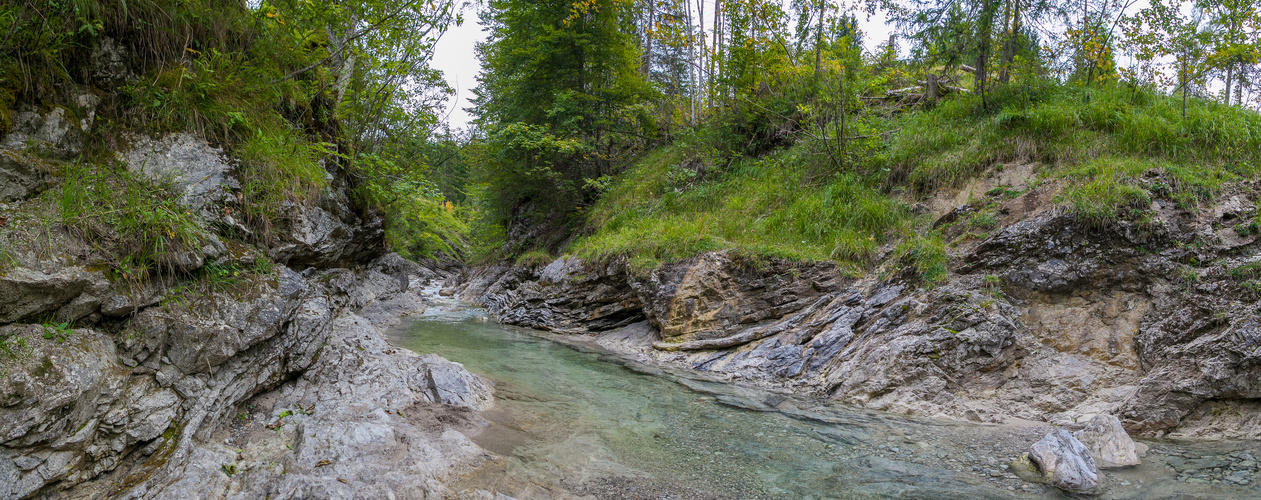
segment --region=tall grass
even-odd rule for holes
[[[197,216],[180,204],[182,193],[171,186],[132,174],[124,165],[116,163],[105,165],[68,165],[60,191],[51,192],[60,210],[62,222],[69,229],[76,232],[104,253],[117,276],[130,279],[140,279],[154,272],[170,271],[175,269],[182,253],[198,250],[208,237]]]
[[[1261,115],[1249,110],[1193,99],[1183,119],[1180,100],[1147,89],[1121,84],[1087,87],[1047,83],[1028,85],[1030,90],[1004,89],[993,97],[1000,111],[989,113],[982,111],[978,97],[960,96],[943,102],[935,109],[907,114],[901,121],[901,132],[889,144],[889,182],[893,185],[907,183],[913,192],[924,194],[939,188],[955,186],[985,171],[990,165],[1007,161],[1033,161],[1054,165],[1079,165],[1101,156],[1145,158],[1167,162],[1183,169],[1225,168],[1240,175],[1255,176],[1261,168]]]
[[[239,147],[237,153],[241,161],[239,171],[243,186],[242,201],[244,210],[254,224],[268,234],[275,221],[288,215],[291,209],[310,205],[316,201],[326,186],[328,173],[320,161],[323,153],[321,145],[307,142],[300,133],[284,128],[268,131],[260,130]]]

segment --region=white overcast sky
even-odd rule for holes
[[[460,26],[451,28],[441,38],[435,51],[431,66],[442,71],[449,85],[457,91],[457,95],[448,102],[448,124],[454,129],[466,127],[472,118],[465,109],[471,107],[472,89],[476,86],[478,73],[482,70],[474,48],[476,43],[485,39],[486,35],[478,21],[477,8],[471,7],[464,10],[464,23]],[[887,40],[892,28],[886,25],[884,13],[869,16],[861,14],[858,17],[864,36],[864,45],[870,50]],[[707,20],[713,8],[712,1],[707,1]]]

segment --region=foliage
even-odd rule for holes
[[[424,141],[437,122],[437,109],[450,90],[428,63],[440,33],[459,21],[459,4],[451,0],[386,2],[378,0],[327,3],[288,0],[236,3],[205,0],[58,0],[47,2],[12,2],[0,11],[0,28],[7,34],[0,43],[0,129],[8,129],[9,110],[18,104],[52,106],[72,101],[86,87],[115,88],[96,110],[99,126],[86,138],[87,162],[96,162],[128,140],[128,133],[191,132],[212,141],[240,160],[242,219],[257,229],[254,243],[267,245],[272,226],[317,201],[331,179],[344,179],[347,184],[389,186],[399,180],[395,163],[377,161],[389,143]],[[167,267],[166,247],[191,235],[172,230],[164,243],[152,235],[135,239],[147,242],[128,254],[122,243],[109,245],[116,264],[142,273]],[[68,220],[100,241],[112,221],[87,212],[68,215]],[[413,226],[414,214],[392,209],[390,228],[411,227],[411,238],[432,240],[435,236]],[[68,198],[100,199],[78,195],[83,189],[71,178],[66,184]],[[424,173],[424,159],[397,169]],[[380,200],[369,197],[352,200],[367,210]],[[417,248],[418,243],[408,242],[394,230],[392,242]],[[103,72],[100,63],[116,53],[122,55]],[[118,169],[100,166],[95,172]]]
[[[566,224],[598,194],[587,187],[587,181],[619,172],[644,144],[644,138],[653,135],[644,101],[652,92],[638,71],[633,39],[619,29],[619,22],[628,12],[629,2],[622,0],[595,0],[573,4],[567,1],[525,2],[518,0],[490,1],[481,15],[490,34],[488,41],[477,46],[485,68],[476,91],[478,121],[486,130],[486,147],[479,179],[488,186],[501,222],[510,219],[519,208],[529,208],[519,214],[535,223]]]
[[[587,221],[594,234],[578,241],[572,249],[577,255],[594,259],[626,254],[637,267],[650,268],[661,262],[683,258],[702,252],[731,248],[750,254],[809,260],[837,260],[858,271],[867,267],[881,246],[898,237],[920,241],[912,235],[916,226],[908,208],[853,174],[839,174],[814,186],[801,183],[816,167],[811,163],[830,160],[808,154],[812,147],[806,143],[756,159],[738,159],[724,172],[694,185],[677,186],[669,181],[667,173],[681,165],[699,165],[714,145],[698,134],[648,156],[633,169],[622,175],[591,213]],[[936,279],[943,275],[933,261],[944,261],[944,247],[923,242],[905,253],[913,267]]]
[[[56,341],[58,343],[64,343],[74,332],[73,328],[69,322],[65,322],[57,323],[50,320],[45,322],[42,326],[43,330],[43,338]]]

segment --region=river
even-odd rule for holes
[[[728,384],[691,371],[651,366],[602,350],[576,336],[565,337],[496,323],[477,307],[435,297],[427,312],[390,331],[391,342],[420,353],[437,353],[495,382],[496,407],[482,414],[487,423],[469,436],[497,458],[454,483],[457,489],[482,489],[520,498],[731,498],[764,499],[882,498],[1062,498],[1062,493],[1051,487],[1019,479],[1005,466],[1049,430],[1048,426],[990,425],[898,416],[817,399]],[[1145,442],[1152,448],[1141,466],[1105,473],[1103,498],[1261,498],[1261,482],[1253,482],[1259,442]]]

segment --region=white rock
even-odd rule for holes
[[[1085,423],[1087,427],[1074,433],[1075,437],[1087,447],[1100,468],[1115,468],[1139,465],[1141,461],[1138,456],[1137,448],[1135,444],[1125,431],[1119,419],[1111,415],[1097,415]]]
[[[1063,490],[1076,493],[1092,493],[1099,485],[1098,470],[1094,460],[1086,446],[1064,430],[1056,430],[1032,446],[1029,457],[1039,468],[1047,480],[1053,485]]]

